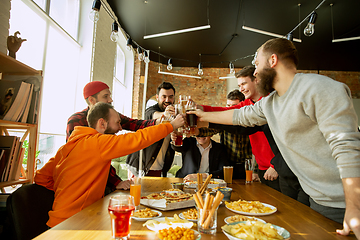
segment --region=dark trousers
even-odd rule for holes
[[[297,178],[296,177],[292,178],[288,177],[281,177],[279,174],[279,182],[280,188],[282,193],[302,203],[308,206],[310,206],[309,197],[303,190]]]
[[[343,223],[345,212],[345,208],[336,208],[324,206],[317,203],[311,198],[309,198],[310,203],[310,207],[322,215],[328,218],[341,224]]]
[[[277,179],[273,181],[269,180],[265,180],[264,177],[264,173],[265,175],[266,170],[260,170],[259,168],[259,176],[261,183],[262,183],[280,192],[281,192],[279,184],[279,178],[277,178]]]

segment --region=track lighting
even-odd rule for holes
[[[200,62],[198,65],[198,75],[202,76],[203,74],[203,70],[202,65]]]
[[[317,13],[315,12],[313,12],[310,17],[309,20],[309,21],[305,29],[304,30],[304,35],[309,37],[313,35],[314,33],[314,26],[316,21],[317,15]]]
[[[231,61],[229,65],[230,70],[230,74],[234,74],[235,72],[234,65]]]
[[[172,66],[172,61],[171,57],[168,61],[167,70],[170,71],[171,71],[173,67]]]
[[[132,51],[132,39],[129,37],[127,40],[127,47],[126,47],[128,51]]]
[[[118,29],[118,25],[116,21],[114,21],[112,25],[112,32],[110,36],[110,38],[113,42],[117,42],[119,38]]]
[[[145,63],[149,63],[150,61],[148,54],[148,53],[145,49],[144,53],[145,57],[144,56],[144,61]]]
[[[99,0],[94,0],[92,7],[92,10],[89,15],[90,20],[94,21],[92,22],[97,22],[99,19],[99,12],[101,5],[101,1]]]
[[[139,61],[143,61],[144,59],[144,55],[142,50],[140,46],[137,48],[138,56]]]
[[[292,41],[293,41],[293,34],[291,32],[286,35],[287,40]]]

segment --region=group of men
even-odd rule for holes
[[[338,230],[338,234],[347,235],[352,230],[359,239],[360,234],[360,135],[357,124],[357,117],[352,103],[350,91],[346,85],[321,75],[297,73],[298,58],[296,49],[291,41],[279,38],[267,41],[257,50],[254,61],[255,67],[247,66],[237,74],[239,89],[245,96],[245,100],[227,108],[199,106],[197,110],[192,112],[198,116],[200,121],[209,122],[209,128],[216,128],[222,135],[221,146],[217,151],[223,151],[229,155],[230,164],[244,164],[235,157],[238,149],[243,149],[241,159],[249,158],[253,153],[259,167],[259,176],[262,182],[299,200],[330,219],[344,224],[344,230]],[[48,224],[51,228],[102,197],[107,186],[112,190],[117,188],[128,189],[131,181],[120,181],[110,163],[113,158],[128,155],[127,163],[133,174],[147,174],[151,176],[164,176],[170,168],[174,157],[174,150],[183,152],[183,161],[189,162],[190,157],[196,159],[196,165],[178,170],[182,177],[193,171],[221,173],[217,171],[226,163],[220,160],[215,165],[213,152],[218,143],[206,140],[212,133],[205,129],[199,129],[197,139],[184,139],[183,149],[172,146],[170,133],[185,124],[184,116],[178,115],[171,123],[159,124],[162,115],[166,112],[172,113],[175,100],[175,90],[170,83],[163,83],[157,90],[157,104],[146,110],[146,120],[137,120],[129,118],[115,111],[111,105],[111,94],[107,85],[100,82],[90,82],[84,89],[84,95],[89,107],[69,118],[67,133],[67,142],[45,166],[36,172],[35,183],[55,191],[55,199]],[[143,150],[143,173],[138,169],[141,148]],[[121,135],[115,135],[121,128],[137,132]],[[189,148],[200,153],[195,155],[187,154]],[[252,153],[249,152],[249,135]],[[203,156],[208,159],[205,165]],[[237,144],[243,145],[233,148]]]

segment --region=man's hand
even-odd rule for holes
[[[345,196],[346,208],[343,225],[343,230],[337,229],[337,233],[341,235],[349,235],[351,229],[359,240],[360,238],[360,178],[343,178],[342,181],[344,189]]]
[[[266,171],[264,175],[264,179],[267,180],[273,181],[277,179],[278,175],[278,174],[274,168],[273,167],[269,167]]]
[[[165,116],[169,118],[169,117],[174,116],[175,116],[176,112],[175,114],[175,107],[172,105],[168,105],[165,110],[164,113]]]
[[[124,181],[121,181],[116,187],[116,189],[128,190],[130,188],[130,184],[134,183],[132,182],[134,181],[128,180]]]
[[[174,131],[170,133],[171,141],[172,139],[171,144],[175,143],[177,136],[177,131]]]
[[[172,125],[174,130],[178,129],[179,127],[184,126],[185,122],[185,120],[183,116],[184,115],[178,114],[175,119],[170,122]]]
[[[260,182],[260,179],[257,173],[253,173],[252,176],[252,180],[255,182]]]

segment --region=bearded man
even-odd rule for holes
[[[161,177],[162,176],[166,177],[169,170],[173,162],[175,151],[171,148],[170,143],[170,135],[169,135],[163,139],[144,149],[143,150],[143,162],[142,164],[143,168],[142,173],[139,173],[139,167],[140,151],[129,155],[126,161],[128,168],[132,174],[137,175],[141,175]],[[163,82],[158,86],[156,95],[157,103],[154,105],[146,109],[145,114],[145,120],[156,119],[161,119],[165,115],[173,115],[175,111],[173,106],[175,99],[175,89],[171,83],[167,82]]]
[[[360,236],[360,133],[358,129],[358,121],[353,105],[349,88],[344,84],[321,75],[297,73],[298,56],[297,51],[292,42],[286,39],[279,38],[269,40],[259,48],[254,62],[256,67],[254,74],[260,82],[259,91],[263,94],[267,94],[272,91],[269,95],[251,106],[247,106],[240,109],[218,112],[203,112],[199,110],[189,113],[196,113],[201,121],[249,126],[268,124],[278,147],[288,165],[297,177],[303,189],[310,197],[310,207],[324,216],[337,222],[343,223],[344,230],[337,230],[338,234],[348,235],[351,228],[358,239]]]

